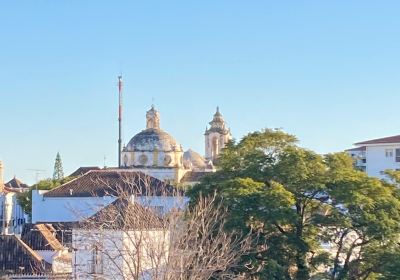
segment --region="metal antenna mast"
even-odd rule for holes
[[[119,126],[118,148],[118,168],[121,168],[121,161],[122,143],[122,101],[122,75],[119,75],[118,78],[118,82],[119,100],[119,114],[118,118]]]
[[[39,181],[39,177],[42,173],[46,172],[46,170],[38,169],[26,169],[29,171],[33,171],[35,173],[35,177],[36,181],[35,183],[36,185]],[[37,189],[37,186],[36,187]]]

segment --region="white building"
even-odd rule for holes
[[[174,187],[164,182],[143,173],[128,169],[107,169],[105,170],[94,170],[90,171],[85,174],[50,191],[36,190],[32,190],[32,223],[41,223],[70,222],[79,221],[92,215],[116,200],[117,197],[123,192],[128,192],[134,196],[135,201],[143,205],[154,207],[160,212],[166,213],[175,208],[184,207],[188,200],[187,198],[182,196]]]
[[[366,170],[366,147],[364,146],[360,146],[362,147],[359,147],[348,149],[345,151],[353,158],[354,162],[354,166],[358,169],[365,172]]]
[[[27,220],[27,216],[18,201],[17,197],[19,193],[28,189],[20,181],[15,178],[8,182],[9,183],[4,184],[3,179],[3,175],[4,169],[3,164],[0,160],[0,234],[20,234],[23,226]]]
[[[23,226],[27,220],[27,216],[23,210],[23,209],[19,203],[17,197],[17,193],[5,190],[0,193],[0,218],[1,224],[0,226],[1,230],[1,234],[21,234]]]
[[[169,243],[169,232],[167,224],[150,209],[144,207],[128,199],[118,199],[111,204],[83,222],[78,228],[74,228],[72,237],[73,257],[73,279],[154,279],[150,276],[162,273],[168,257]]]
[[[365,171],[368,175],[384,179],[386,179],[385,170],[400,170],[400,135],[396,135],[398,136],[394,136],[364,141],[353,144],[358,147],[352,149],[346,150],[353,158],[355,161],[355,166],[361,170]]]

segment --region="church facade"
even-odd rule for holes
[[[183,178],[193,178],[197,176],[186,176],[194,172],[201,173],[214,172],[215,169],[213,164],[224,147],[231,138],[231,134],[218,108],[210,124],[211,126],[205,133],[205,158],[191,149],[184,152],[182,145],[172,136],[160,128],[160,113],[152,106],[150,110],[146,112],[146,128],[134,136],[123,149],[121,153],[122,163],[122,168],[127,168],[142,172],[161,180],[173,183],[183,183]]]

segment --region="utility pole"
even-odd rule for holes
[[[122,75],[119,75],[118,78],[118,82],[119,100],[119,114],[118,118],[119,128],[118,147],[118,168],[121,168],[121,161],[122,143],[122,101]]]

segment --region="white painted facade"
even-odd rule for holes
[[[357,152],[352,149],[346,151],[355,159],[355,166],[364,171],[370,176],[376,177],[382,179],[388,179],[384,172],[387,170],[400,170],[400,141],[394,141],[390,143],[388,140],[382,141],[387,138],[380,139],[357,143],[356,145],[364,149]],[[369,143],[372,142],[378,142],[380,141],[386,143]],[[395,137],[389,137],[392,139],[398,139]]]
[[[69,253],[67,248],[63,249],[65,250],[56,251],[52,250],[35,250],[35,252],[39,254],[46,262],[52,265],[52,272],[55,273],[71,273],[72,271],[71,253],[70,252]]]
[[[147,175],[151,176],[165,182],[178,183],[188,170],[186,170],[182,168],[159,168],[153,167],[149,168],[143,167],[132,167],[132,171],[142,172]]]
[[[147,279],[147,276],[156,268],[160,269],[166,261],[168,257],[169,241],[169,232],[164,230],[140,230],[132,231],[106,230],[94,232],[83,229],[74,229],[72,237],[73,247],[73,274],[73,279],[114,279],[118,280],[129,279],[133,279],[136,274],[139,275],[139,279]]]
[[[12,190],[8,190],[5,186],[4,181],[4,166],[2,161],[0,161],[0,234],[21,234],[23,226],[27,221],[28,217],[19,203],[17,197],[18,193]]]
[[[116,197],[109,196],[97,197],[45,197],[44,194],[48,191],[38,190],[34,190],[32,193],[32,223],[70,222],[79,221],[93,215],[103,208],[115,201]],[[133,199],[144,206],[148,206],[156,208],[160,212],[164,214],[170,211],[174,208],[183,208],[188,202],[188,197],[158,196],[138,196]]]
[[[77,221],[90,216],[97,212],[101,209],[113,202],[115,198],[110,196],[98,197],[45,197],[44,194],[48,191],[40,190],[32,190],[32,223],[70,222]]]
[[[394,144],[384,145],[384,144],[369,146],[366,147],[366,171],[368,175],[384,179],[388,177],[382,173],[386,170],[400,170],[400,143],[398,144]]]
[[[13,192],[4,191],[0,193],[0,228],[2,234],[21,234],[23,226],[26,222],[28,218],[18,201],[17,197],[17,193]]]

